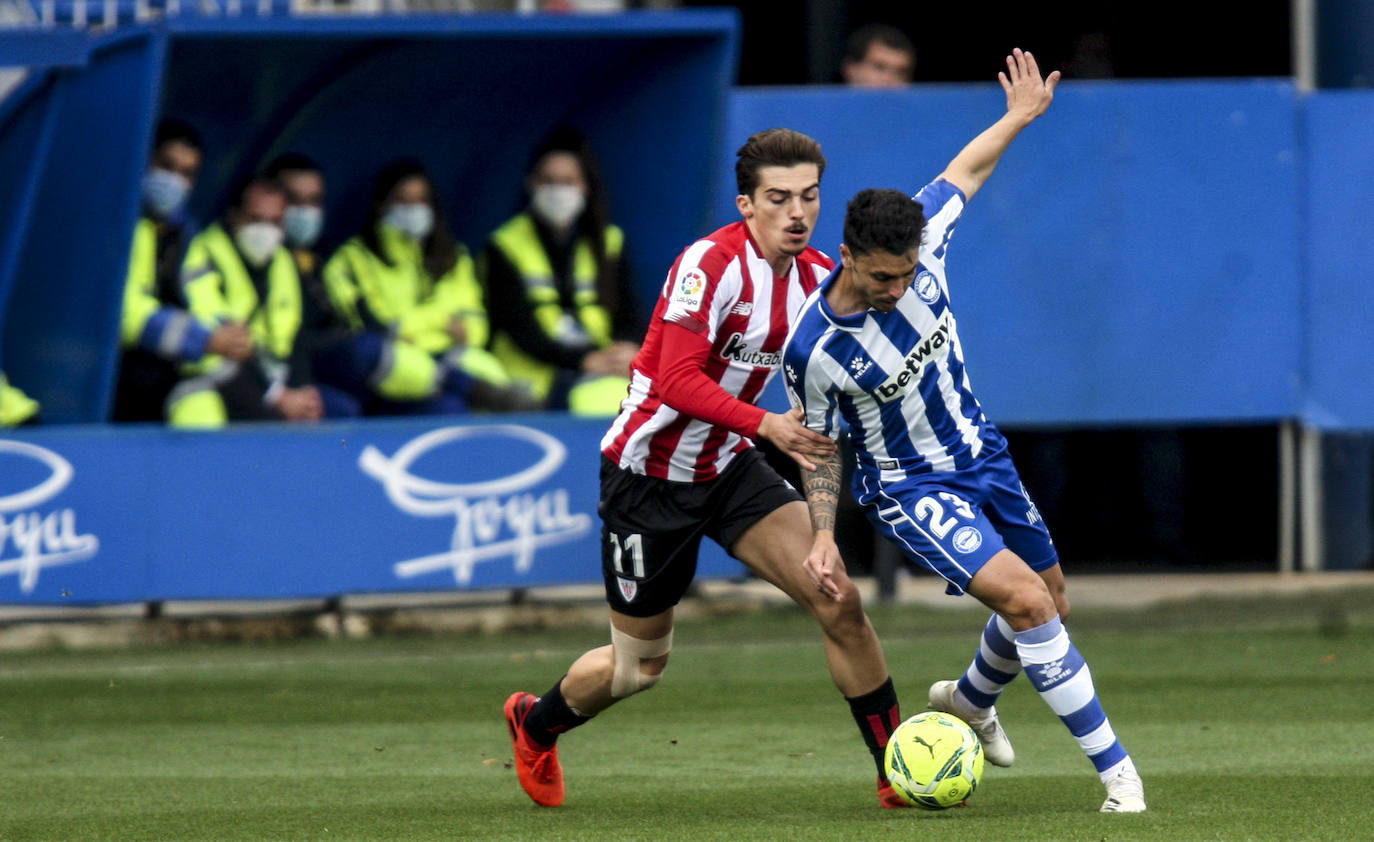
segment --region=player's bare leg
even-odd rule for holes
[[[560,690],[568,705],[583,716],[591,717],[620,700],[613,693],[616,662],[616,640],[611,644],[590,650],[575,661],[560,683]],[[660,640],[669,636],[673,629],[673,610],[669,610],[658,615],[646,618],[634,617],[610,610],[611,626],[633,640],[644,641]],[[647,658],[635,657],[635,667],[642,676],[654,683],[660,678],[666,666],[668,655]]]
[[[810,550],[811,528],[806,504],[798,501],[775,510],[743,534],[730,551],[757,575],[776,586],[816,617],[824,632],[827,658],[835,685],[848,697],[870,692],[889,677],[880,642],[862,607],[858,589],[845,574],[842,579],[843,597],[839,602],[819,592],[803,571],[802,563]]]
[[[565,787],[556,744],[558,735],[585,722],[615,702],[653,686],[660,679],[667,663],[673,625],[672,609],[650,618],[633,617],[611,610],[612,643],[586,652],[573,663],[567,674],[541,698],[526,692],[513,693],[505,703],[505,716],[511,735],[518,778],[526,793],[540,806],[557,806],[563,802]]]
[[[1011,551],[1003,549],[991,558],[974,576],[966,590],[999,614],[1013,630],[1017,656],[1028,678],[1045,701],[1064,722],[1094,766],[1107,789],[1107,797],[1100,809],[1104,812],[1138,812],[1146,810],[1143,786],[1132,760],[1116,736],[1099,702],[1088,665],[1074,646],[1058,614],[1055,596],[1051,593],[1054,577],[1048,582]]]
[[[851,711],[877,766],[880,803],[885,807],[908,807],[890,788],[883,773],[882,751],[900,719],[897,701],[879,639],[862,607],[859,591],[843,570],[837,571],[840,599],[836,600],[818,590],[801,567],[810,550],[811,527],[806,504],[798,501],[778,508],[745,532],[729,550],[758,576],[776,586],[815,617],[823,629],[826,655],[833,681],[850,704]]]

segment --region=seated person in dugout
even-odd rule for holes
[[[180,364],[196,362],[208,353],[239,362],[253,354],[253,339],[247,327],[236,323],[203,326],[186,311],[178,280],[191,228],[185,206],[197,180],[203,159],[202,143],[197,132],[184,122],[168,119],[159,124],[150,158],[142,180],[142,211],[134,232],[122,309],[120,362],[112,416],[114,421],[153,422],[164,420],[168,396],[181,375]]]
[[[336,251],[324,265],[323,281],[335,311],[347,326],[354,341],[338,344],[316,361],[320,380],[341,386],[365,400],[366,414],[460,413],[472,410],[517,411],[538,408],[528,391],[512,381],[498,359],[485,349],[490,331],[472,259],[464,246],[452,238],[430,175],[418,161],[404,158],[385,167],[374,180],[369,216],[363,228]]]
[[[607,199],[597,163],[586,139],[574,129],[562,128],[551,133],[536,152],[524,182],[526,207],[494,232],[477,263],[492,324],[491,348],[513,378],[526,383],[545,408],[595,416],[615,416],[627,392],[630,367],[645,327],[629,284],[621,229],[610,222]]]
[[[169,420],[174,426],[218,427],[231,420],[263,420],[316,421],[326,416],[345,417],[358,414],[357,403],[334,390],[317,388],[310,380],[310,366],[297,354],[296,341],[303,318],[303,291],[294,259],[284,247],[283,220],[287,203],[285,189],[274,179],[255,177],[240,189],[222,221],[211,226],[191,240],[182,272],[182,289],[192,315],[203,325],[240,324],[252,332],[253,354],[241,362],[211,355],[191,367],[191,375],[179,382],[169,398]]]

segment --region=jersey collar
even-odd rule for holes
[[[818,289],[819,295],[818,306],[826,319],[840,329],[851,331],[857,331],[862,328],[871,312],[867,310],[862,312],[842,316],[835,313],[826,296],[842,271],[843,263],[838,263],[828,276],[821,283]]]

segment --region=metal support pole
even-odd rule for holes
[[[1298,425],[1296,421],[1286,420],[1280,423],[1278,433],[1278,458],[1279,480],[1277,552],[1279,572],[1287,574],[1295,572],[1297,552],[1296,539],[1298,517],[1297,504],[1297,447]]]
[[[1324,552],[1325,548],[1322,451],[1320,430],[1305,425],[1300,428],[1298,461],[1300,474],[1298,494],[1301,514],[1299,567],[1303,571],[1317,571],[1324,568]]]
[[[1291,29],[1294,80],[1298,91],[1304,93],[1314,91],[1317,86],[1317,54],[1316,41],[1317,19],[1316,0],[1291,0]]]

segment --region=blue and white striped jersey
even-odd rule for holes
[[[847,426],[856,452],[860,474],[885,485],[920,475],[969,467],[986,448],[990,453],[1006,445],[999,431],[986,419],[972,391],[949,297],[945,261],[951,234],[966,202],[961,190],[939,178],[916,194],[927,218],[914,281],[891,312],[870,311],[838,317],[824,297],[842,270],[840,265],[806,301],[784,348],[784,381],[793,406],[803,408],[807,427],[834,438]]]

